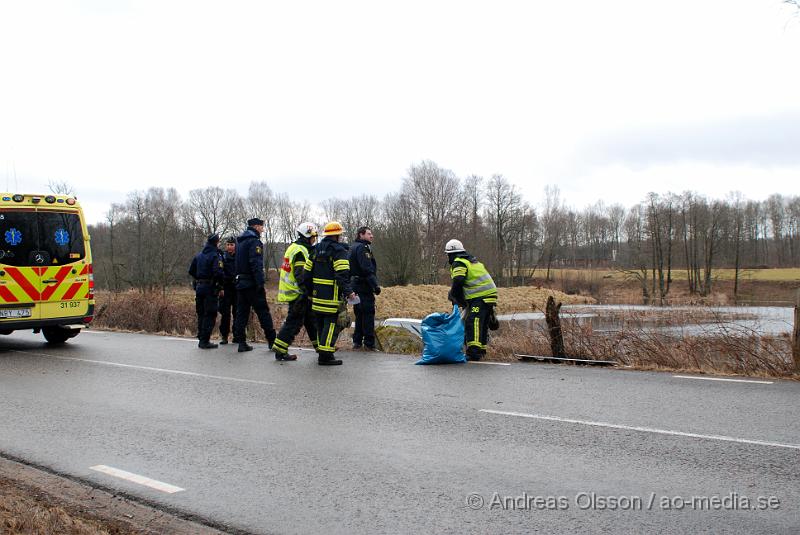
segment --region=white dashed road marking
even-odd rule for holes
[[[726,382],[748,383],[761,384],[774,384],[770,381],[751,380],[737,379],[717,378],[711,377],[687,376],[682,375],[673,375],[674,378],[690,379],[695,380],[719,381]]]
[[[70,357],[16,350],[9,350],[16,352],[48,358],[87,363],[99,365],[141,370],[155,372],[197,377],[237,382],[274,386],[277,383],[231,377],[211,375],[185,371],[142,366],[95,360]]]
[[[480,412],[509,416],[513,416],[543,420],[577,424],[599,427],[635,431],[668,435],[721,441],[764,446],[784,448],[800,450],[800,445],[737,438],[728,436],[716,435],[708,435],[669,430],[635,426],[630,426],[599,422],[532,414],[481,409]]]
[[[99,472],[128,481],[170,494],[178,492],[184,491],[185,489],[166,483],[143,476],[115,468],[104,465],[91,466],[90,469]]]

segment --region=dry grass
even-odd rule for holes
[[[4,478],[0,478],[0,533],[7,535],[47,535],[54,534],[77,535],[131,535],[143,533],[119,524],[100,520],[86,513],[62,507],[44,493]]]
[[[657,320],[649,312],[635,311],[620,312],[625,316],[619,331],[600,333],[594,332],[590,323],[562,321],[562,326],[566,351],[570,357],[612,361],[637,369],[675,370],[705,373],[793,378],[793,363],[789,338],[781,336],[763,336],[753,329],[738,325],[730,318],[719,316],[707,309],[699,309],[698,314],[676,313]],[[507,361],[516,360],[515,354],[551,355],[550,343],[546,327],[542,324],[531,325],[520,322],[501,323],[501,328],[491,340],[487,356],[494,360]],[[709,326],[709,318],[718,328],[719,334],[699,336],[673,335],[652,329],[655,322],[661,326],[690,328],[700,326]]]
[[[177,287],[164,295],[159,292],[146,293],[131,291],[115,293],[101,291],[96,294],[96,313],[93,327],[105,329],[166,334],[190,337],[196,335],[196,319],[193,290]],[[377,298],[377,320],[392,317],[407,317],[420,319],[433,312],[451,310],[452,306],[447,299],[448,286],[427,286],[386,287]],[[557,291],[526,287],[500,288],[499,313],[530,311],[535,307],[543,307],[548,295],[552,295],[566,303],[580,304],[594,302],[590,297],[568,296]],[[276,292],[274,288],[268,288],[267,296],[276,330],[285,319],[286,307],[276,303]],[[249,324],[248,338],[254,340],[263,340],[263,333],[254,327],[258,323],[253,315]],[[297,343],[303,343],[302,337]]]
[[[441,285],[410,285],[385,288],[376,300],[377,318],[382,319],[391,317],[422,318],[433,312],[447,312],[452,309],[452,305],[447,298],[449,287]],[[548,296],[552,295],[558,300],[566,304],[589,304],[595,302],[593,298],[579,295],[567,295],[559,291],[528,286],[521,287],[499,288],[498,313],[503,314],[509,314],[515,312],[527,312],[543,308]]]

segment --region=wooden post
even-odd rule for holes
[[[564,346],[562,331],[560,323],[559,313],[562,303],[556,304],[553,296],[549,296],[546,303],[545,317],[551,342],[552,357],[566,357]]]
[[[800,373],[800,290],[797,290],[794,311],[794,324],[792,340],[792,351],[794,363],[794,369],[795,373]]]

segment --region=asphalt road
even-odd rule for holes
[[[208,351],[197,350],[195,341],[147,335],[85,332],[61,348],[46,347],[40,335],[17,333],[0,339],[0,452],[237,529],[257,533],[430,533],[675,532],[798,533],[800,525],[800,384],[794,382],[750,383],[689,379],[666,374],[536,364],[415,366],[408,356],[339,352],[346,363],[340,367],[318,367],[315,353],[303,351],[298,362],[278,364],[261,344],[253,352],[238,354],[234,345]],[[122,470],[182,489],[171,493],[106,473],[101,466]]]

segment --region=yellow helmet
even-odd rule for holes
[[[323,230],[322,235],[325,236],[341,235],[343,232],[343,228],[340,222],[336,221],[330,221],[324,226]]]

